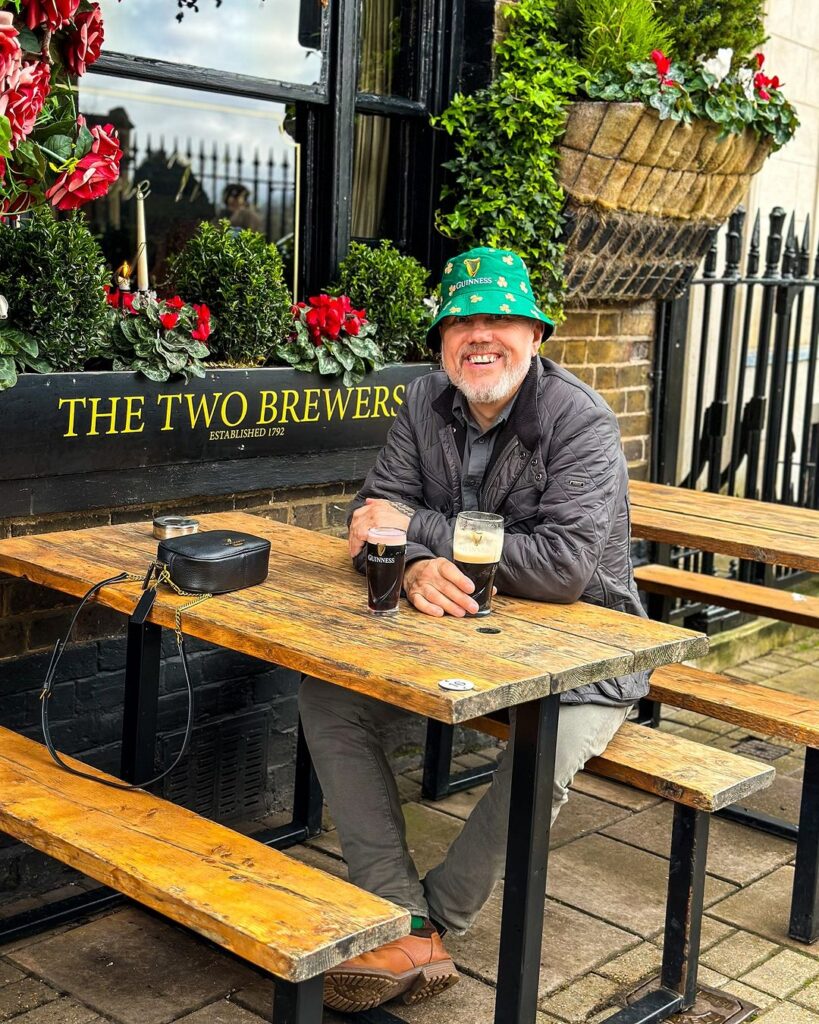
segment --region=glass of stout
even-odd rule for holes
[[[476,616],[485,616],[491,613],[491,602],[495,576],[502,552],[504,531],[503,516],[490,513],[469,511],[458,514],[453,537],[453,562],[473,582],[475,589],[471,595],[479,605]]]
[[[406,532],[400,528],[370,528],[367,537],[366,572],[368,591],[368,611],[375,615],[392,615],[398,612],[400,595],[403,581],[406,551]]]

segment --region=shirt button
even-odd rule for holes
[[[486,440],[482,437],[478,439],[478,443],[483,444],[485,441]]]

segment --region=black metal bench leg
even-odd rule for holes
[[[121,776],[126,782],[135,783],[154,777],[155,772],[155,755],[157,728],[161,645],[161,627],[146,621],[155,597],[155,590],[145,590],[128,622],[127,635],[124,707],[122,730],[121,765]]]
[[[283,849],[302,842],[319,834],[321,830],[323,799],[323,793],[309,751],[300,718],[298,724],[293,797],[293,814],[290,822],[284,825],[254,833],[252,838],[278,849]]]
[[[323,975],[319,975],[308,980],[298,983],[276,980],[272,1020],[272,1024],[321,1024],[322,1019]]]
[[[819,749],[807,746],[806,751],[802,792],[789,932],[790,937],[800,942],[813,943],[819,936]]]
[[[682,996],[682,1009],[689,1009],[695,1002],[706,870],[706,863],[710,818],[709,813],[677,804],[674,809],[661,980],[661,986]]]
[[[422,796],[426,799],[436,801],[442,799],[450,793],[450,770],[454,730],[453,726],[428,718],[422,788]]]

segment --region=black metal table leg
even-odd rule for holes
[[[450,793],[450,771],[454,726],[428,718],[423,772],[422,795],[425,799],[436,801],[442,799]]]
[[[518,705],[513,747],[512,790],[513,796],[510,805],[495,1014],[495,1024],[533,1024],[536,1014],[546,883],[559,707],[559,694]]]
[[[252,834],[252,838],[278,849],[283,849],[302,842],[319,834],[321,830],[323,796],[320,784],[313,765],[301,723],[299,718],[295,767],[293,813],[291,821],[287,824]]]
[[[272,1020],[273,1024],[321,1024],[322,1016],[323,974],[299,983],[295,983],[276,979]]]
[[[129,620],[127,630],[126,669],[121,758],[121,777],[128,782],[135,783],[153,777],[157,730],[161,634],[161,627],[146,621],[155,597],[155,589],[144,591]]]
[[[791,938],[806,943],[813,943],[819,936],[819,749],[807,746],[806,751],[796,854],[795,871],[789,929],[788,933]]]

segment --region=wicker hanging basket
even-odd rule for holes
[[[637,103],[578,102],[572,105],[561,145],[560,179],[567,196],[568,223],[572,229],[566,257],[570,305],[581,305],[593,300],[624,302],[669,297],[686,286],[710,242],[713,232],[739,204],[753,175],[760,169],[770,151],[770,143],[750,131],[718,140],[719,128],[705,121],[687,125],[670,120],[661,121],[654,110]]]

